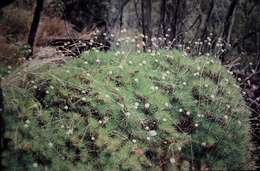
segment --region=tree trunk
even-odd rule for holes
[[[260,60],[260,32],[257,32],[257,38],[256,42],[257,50],[257,58],[259,62]]]
[[[202,4],[199,6],[201,6],[200,8],[201,22],[196,35],[196,38],[198,38],[202,40],[205,39],[207,33],[209,21],[210,21],[210,18],[212,14],[214,7],[215,3],[214,1],[216,0],[211,0],[210,2],[203,0],[205,1],[201,1]]]
[[[178,23],[179,14],[180,0],[172,0],[173,5],[174,9],[173,8],[174,13],[172,22],[171,26],[172,30],[171,40],[172,42],[174,38],[175,40],[177,33],[177,26],[178,28],[177,23],[178,25],[177,21]]]
[[[239,0],[233,0],[231,3],[227,14],[226,17],[224,25],[223,38],[226,43],[230,43],[228,39],[231,37],[228,35],[232,34],[230,32],[230,28],[232,25],[232,19],[235,12],[235,10],[237,6],[237,5],[239,2]]]
[[[32,22],[30,31],[28,39],[28,43],[31,47],[32,53],[30,54],[33,54],[33,50],[35,39],[37,32],[40,20],[41,14],[41,13],[43,9],[44,0],[37,0],[36,8],[35,8],[33,20]]]
[[[160,31],[158,35],[162,33],[163,36],[165,36],[166,32],[166,25],[165,20],[166,14],[165,16],[166,12],[166,0],[161,0],[160,15],[160,29],[159,29]]]
[[[142,24],[143,34],[144,36],[143,41],[145,42],[144,51],[145,51],[150,48],[151,48],[152,43],[151,42],[152,33],[151,22],[152,5],[152,4],[151,0],[142,0],[141,4],[142,18]]]

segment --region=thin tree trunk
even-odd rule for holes
[[[226,40],[226,41],[229,45],[231,41],[231,36],[234,24],[235,20],[235,16],[237,15],[232,15],[232,19],[229,27],[228,34]],[[235,8],[234,13],[236,13],[236,9]]]
[[[210,18],[212,14],[214,7],[215,3],[214,0],[211,0],[210,4],[210,8],[208,13],[207,16],[206,21],[202,35],[201,39],[205,39],[208,29],[208,25],[210,21]]]
[[[260,60],[260,32],[257,32],[257,40],[256,44],[257,48],[257,56],[259,62]]]
[[[229,42],[228,38],[230,33],[229,34],[230,29],[230,28],[232,25],[232,19],[235,12],[235,10],[239,2],[239,0],[233,0],[231,3],[227,14],[226,17],[224,25],[223,37],[224,41],[225,41],[229,43]]]
[[[152,5],[152,4],[151,0],[142,0],[141,6],[142,16],[142,25],[143,33],[144,37],[143,40],[145,42],[144,51],[146,51],[146,48],[151,48],[152,43],[151,42],[152,33],[151,22]]]
[[[179,14],[180,0],[173,0],[172,1],[174,9],[174,15],[171,27],[172,29],[172,33],[171,40],[172,42],[174,38],[175,40],[177,33],[177,27],[178,27],[177,25]],[[174,2],[176,1],[176,3]]]
[[[33,50],[35,39],[37,32],[40,20],[41,14],[41,13],[43,9],[44,0],[37,0],[36,8],[35,8],[33,20],[32,22],[30,31],[28,39],[28,43],[31,47],[32,52],[33,54]]]
[[[161,0],[160,15],[160,29],[158,29],[163,31],[161,32],[165,37],[166,31],[166,27],[165,18],[166,14],[165,16],[166,12],[166,0]]]
[[[209,7],[208,5],[207,9],[201,10],[200,8],[201,12],[200,10],[201,19],[201,23],[199,27],[199,29],[196,35],[196,37],[201,39],[201,40],[205,39],[207,33],[208,27],[209,21],[210,23],[210,18],[212,14],[214,7],[215,3],[214,1],[216,0],[211,0],[209,3]],[[202,3],[206,3],[205,1]]]

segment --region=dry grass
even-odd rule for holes
[[[32,12],[19,8],[8,8],[3,11],[3,16],[4,16],[0,22],[3,32],[0,33],[2,35],[3,35],[11,34],[16,37],[14,38],[19,41],[23,41],[27,38],[28,32],[29,32],[32,19]]]
[[[71,25],[65,23],[64,20],[58,18],[54,18],[44,17],[42,20],[41,24],[40,24],[36,40],[36,46],[45,46],[46,44],[47,39],[53,37],[60,37],[68,35],[69,34],[67,33],[72,31],[72,29]]]
[[[16,64],[22,56],[21,52],[18,46],[17,46],[13,44],[8,43],[3,37],[0,37],[0,60],[2,64]]]

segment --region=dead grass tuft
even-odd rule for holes
[[[64,22],[64,20],[55,17],[55,18],[44,17],[39,27],[39,28],[36,40],[36,46],[45,46],[47,43],[47,39],[53,37],[65,37],[70,33],[72,32],[72,26]]]

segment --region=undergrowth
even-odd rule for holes
[[[249,111],[232,76],[219,62],[206,57],[200,57],[196,59],[187,58],[177,51],[161,51],[157,53],[135,53],[123,54],[112,52],[107,53],[90,51],[83,54],[81,58],[69,61],[63,67],[54,67],[46,65],[36,69],[26,68],[26,71],[11,74],[4,82],[5,108],[4,118],[7,126],[5,136],[8,146],[3,155],[3,163],[6,168],[12,170],[129,170],[137,171],[148,170],[241,170],[250,168],[249,139]]]

